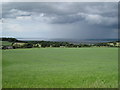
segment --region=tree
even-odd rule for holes
[[[26,48],[32,48],[34,46],[32,44],[28,43],[23,46]]]

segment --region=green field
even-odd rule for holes
[[[0,50],[0,90],[2,87],[2,50]]]
[[[4,41],[0,41],[0,44],[6,46],[12,45],[12,42]]]
[[[37,48],[31,49],[23,49],[7,50],[3,50],[3,88],[95,88],[113,88],[118,87],[118,49],[116,48]]]

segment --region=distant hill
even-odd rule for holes
[[[6,38],[2,37],[4,38],[0,38],[0,41],[4,41],[13,42],[19,41],[15,38]]]

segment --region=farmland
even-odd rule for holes
[[[116,48],[32,48],[30,49],[13,49],[3,50],[3,88],[95,88],[114,88],[118,86],[118,49]]]
[[[13,45],[12,44],[12,42],[4,41],[0,41],[1,44],[5,46]]]
[[[2,50],[0,50],[0,88],[2,88]]]

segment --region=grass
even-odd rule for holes
[[[12,42],[4,41],[0,41],[1,45],[8,46],[12,44]]]
[[[0,90],[2,87],[2,50],[0,50]]]
[[[116,48],[35,48],[33,49],[25,49],[7,50],[3,50],[3,88],[113,88],[118,87],[118,49]]]

